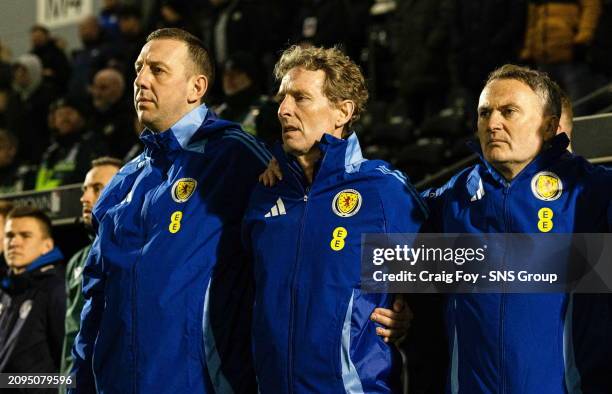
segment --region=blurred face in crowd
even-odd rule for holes
[[[79,31],[79,35],[83,43],[92,43],[98,40],[100,35],[101,30],[96,17],[94,16],[89,16],[84,18],[81,22],[78,27]]]
[[[298,156],[308,153],[326,132],[338,138],[341,138],[343,126],[351,119],[341,107],[331,102],[323,93],[323,85],[326,77],[324,71],[320,70],[312,71],[297,67],[292,69],[283,77],[277,96],[280,103],[278,117],[282,127],[282,138],[286,151]]]
[[[105,111],[118,101],[122,97],[124,88],[123,78],[118,71],[109,69],[99,71],[95,76],[91,88],[91,93],[94,107],[100,111]]]
[[[136,62],[136,78],[134,82],[134,99],[136,111],[140,121],[144,126],[155,132],[162,132],[168,129],[186,114],[198,106],[207,89],[207,80],[205,76],[195,73],[195,66],[188,55],[187,46],[184,42],[171,39],[156,39],[145,44]]]
[[[22,88],[26,88],[30,85],[31,81],[30,75],[25,67],[21,65],[17,65],[14,67],[13,76],[13,80],[15,84]]]
[[[31,42],[33,47],[39,47],[45,45],[49,39],[47,33],[42,30],[38,29],[33,29],[30,34]]]
[[[223,90],[225,95],[231,96],[242,91],[252,85],[252,81],[249,76],[244,72],[239,70],[233,69],[224,71],[222,80],[223,84]]]
[[[49,252],[53,249],[54,244],[52,239],[43,229],[43,225],[35,217],[21,217],[17,218],[9,218],[6,222],[4,228],[4,253],[7,264],[15,273],[19,273],[25,270],[25,268],[40,256]]]
[[[119,168],[112,165],[100,165],[92,168],[86,175],[82,188],[83,193],[80,199],[82,206],[82,217],[83,221],[87,226],[91,226],[92,220],[92,210],[96,203],[103,189],[117,172],[118,172]]]
[[[134,16],[123,16],[119,18],[118,23],[119,29],[122,34],[129,35],[136,35],[140,33],[141,29],[141,24],[140,19]]]
[[[5,216],[1,214],[0,215],[0,230],[1,228],[0,235],[0,254],[2,254],[4,249],[4,234],[5,220]]]
[[[60,136],[67,135],[78,132],[83,128],[84,124],[84,120],[81,114],[75,109],[69,106],[61,106],[54,111],[53,119],[55,127],[57,132]]]
[[[0,168],[6,167],[13,163],[17,150],[14,144],[10,140],[4,133],[0,133]]]
[[[544,101],[527,85],[521,81],[510,79],[492,80],[481,92],[478,108],[478,136],[485,159],[507,179],[510,180],[532,161],[542,148],[544,141],[552,137],[556,129],[556,118],[544,114]]]

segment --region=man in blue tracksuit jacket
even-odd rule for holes
[[[210,59],[197,39],[178,29],[162,29],[150,34],[136,63],[135,104],[140,120],[147,128],[141,135],[145,152],[123,167],[105,189],[93,212],[97,235],[83,272],[85,304],[79,333],[73,349],[77,388],[70,391],[78,393],[256,393],[250,350],[249,330],[252,305],[252,280],[240,238],[241,223],[250,193],[270,157],[269,153],[235,124],[218,119],[202,102],[211,72]]]
[[[244,222],[244,238],[254,257],[254,271],[256,292],[253,319],[253,345],[256,375],[261,393],[390,393],[399,391],[399,368],[401,363],[395,349],[387,344],[376,334],[377,328],[369,316],[376,307],[391,308],[393,294],[363,294],[360,289],[360,273],[361,237],[363,233],[415,233],[425,218],[425,208],[406,177],[383,161],[368,161],[362,157],[357,136],[349,130],[350,124],[361,112],[367,98],[367,90],[360,69],[338,49],[292,47],[284,52],[275,69],[277,79],[282,80],[278,95],[280,102],[279,117],[283,130],[283,146],[278,145],[272,154],[277,158],[284,178],[274,187],[259,186],[254,190]]]
[[[544,74],[521,67],[506,65],[491,74],[480,97],[478,112],[478,133],[482,163],[462,171],[441,188],[423,193],[431,210],[430,222],[437,231],[452,233],[594,233],[610,231],[612,187],[612,171],[591,165],[582,158],[573,155],[566,150],[569,142],[565,133],[554,137],[560,113],[559,89]],[[447,311],[447,323],[451,357],[448,391],[452,393],[497,393],[520,394],[610,392],[611,384],[600,378],[610,375],[612,367],[611,336],[612,330],[609,295],[576,296],[576,302],[590,305],[591,310],[574,311],[573,297],[563,294],[458,294],[450,296]]]

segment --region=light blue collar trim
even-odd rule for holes
[[[366,161],[363,157],[359,142],[356,133],[353,132],[346,140],[347,141],[347,145],[345,153],[345,168],[347,173],[353,173],[359,171],[361,164]]]
[[[169,129],[173,134],[183,149],[187,149],[189,142],[195,133],[201,126],[207,114],[208,110],[205,104],[202,104],[191,111],[184,116]]]

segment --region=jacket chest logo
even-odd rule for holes
[[[563,185],[561,179],[555,173],[544,171],[535,174],[531,182],[531,189],[535,197],[544,201],[553,201],[558,199],[562,195]]]
[[[362,202],[362,198],[359,192],[353,189],[346,189],[336,194],[332,202],[332,209],[334,213],[338,216],[343,217],[350,217],[354,215],[359,211]]]
[[[175,182],[172,188],[171,194],[174,201],[178,203],[182,203],[187,201],[193,194],[197,186],[197,181],[192,178],[181,178]]]
[[[27,300],[22,303],[22,304],[19,311],[19,317],[21,320],[25,320],[28,316],[32,308],[32,300]]]

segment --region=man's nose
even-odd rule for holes
[[[291,115],[293,111],[294,102],[292,98],[289,96],[285,96],[285,97],[281,102],[279,106],[278,112],[278,116],[281,117],[286,117]]]
[[[142,67],[142,68],[137,74],[134,81],[134,85],[139,88],[148,87],[149,83],[150,72],[148,71],[148,67]]]
[[[488,119],[487,120],[487,130],[493,131],[494,130],[499,130],[502,128],[503,122],[503,117],[499,111],[492,111]]]

